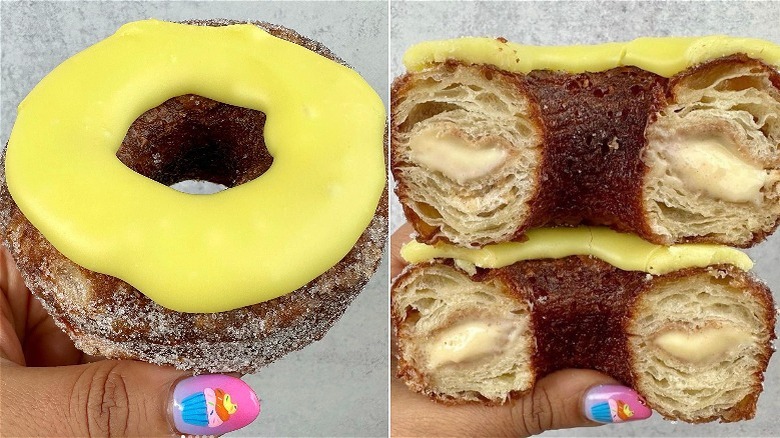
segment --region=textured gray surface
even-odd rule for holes
[[[0,124],[0,141],[7,142],[15,116],[15,107],[41,78],[66,58],[108,36],[126,22],[149,18],[172,20],[227,18],[241,20],[261,20],[284,25],[323,43],[359,71],[383,98],[387,95],[387,4],[383,2],[357,3],[195,2],[3,2],[0,6],[0,98],[2,105]],[[377,274],[325,339],[288,356],[255,374],[244,377],[263,400],[262,413],[254,424],[229,436],[384,436],[387,430],[387,264],[384,260]]]
[[[439,2],[433,3],[393,2],[391,6],[391,70],[393,78],[403,73],[402,55],[408,47],[420,41],[468,36],[504,37],[517,43],[542,45],[592,44],[611,41],[624,41],[643,36],[689,36],[717,34],[763,38],[780,44],[780,3],[776,2],[597,2],[469,2],[465,3]],[[690,425],[663,421],[657,415],[648,421],[601,427],[548,432],[544,436],[780,436],[777,416],[780,411],[780,357],[775,356],[771,362],[766,377],[765,390],[759,401],[756,420],[731,424]],[[776,301],[780,301],[780,232],[748,252],[756,262],[754,272],[766,281],[774,291]],[[396,202],[391,219],[391,230],[397,228],[404,220]]]

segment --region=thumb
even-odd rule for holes
[[[611,377],[592,370],[569,369],[553,373],[539,380],[535,385],[532,392],[521,398],[512,408],[513,429],[523,436],[534,435],[547,430],[569,428],[647,419],[653,413],[646,405],[644,399],[630,388],[621,385]]]
[[[22,367],[3,359],[1,392],[3,403],[2,428],[21,436],[168,436],[175,433],[190,434],[223,434],[251,423],[259,412],[259,403],[252,389],[239,379],[223,375],[207,375],[185,378],[187,373],[142,362],[107,360],[81,365],[47,368]],[[209,401],[213,403],[210,416],[206,408]]]

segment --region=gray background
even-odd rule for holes
[[[194,2],[3,2],[0,6],[0,98],[2,105],[0,124],[0,141],[5,145],[15,118],[15,107],[43,76],[68,57],[110,35],[126,22],[149,18],[172,20],[223,18],[242,20],[263,20],[289,27],[326,45],[363,75],[384,100],[387,95],[387,4],[383,2],[358,3]],[[337,324],[324,339],[245,378],[263,400],[261,416],[251,425],[228,436],[383,436],[387,434],[387,366],[387,263],[385,258],[377,274]]]
[[[535,45],[593,44],[611,41],[625,41],[642,36],[691,36],[711,34],[724,34],[762,38],[780,44],[780,2],[687,2],[683,3],[639,2],[491,2],[463,3],[441,2],[411,3],[394,1],[391,5],[391,70],[394,77],[403,74],[402,55],[408,47],[420,41],[468,36],[504,37],[513,42]],[[755,420],[729,424],[690,425],[663,421],[657,415],[646,421],[599,427],[548,432],[541,435],[549,437],[560,436],[780,436],[780,355],[775,355],[767,371],[764,392],[759,401]],[[756,262],[754,272],[766,281],[774,291],[776,302],[780,301],[780,231],[748,252]],[[395,208],[391,220],[391,229],[396,229],[404,220],[399,208]]]

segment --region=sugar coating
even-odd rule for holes
[[[9,198],[2,174],[3,190],[0,197],[2,227],[5,232],[5,242],[20,269],[25,283],[62,330],[72,338],[77,348],[91,355],[100,355],[110,358],[134,358],[162,365],[171,365],[194,373],[213,372],[232,372],[251,373],[290,352],[297,350],[323,337],[369,280],[378,266],[386,239],[387,221],[385,214],[377,214],[352,251],[332,269],[291,294],[263,303],[226,312],[201,314],[179,313],[160,307],[124,281],[108,276],[90,272],[74,264],[55,249],[28,223],[14,205],[9,215],[6,202]],[[380,205],[378,212],[387,210],[385,205]]]
[[[73,263],[59,252],[29,223],[13,201],[5,184],[4,155],[0,160],[0,237],[16,261],[26,285],[39,300],[58,326],[72,338],[77,348],[90,355],[100,355],[109,358],[131,358],[199,373],[212,372],[230,372],[251,373],[292,351],[298,350],[322,337],[341,316],[377,269],[387,237],[387,192],[383,194],[372,221],[348,254],[331,269],[297,290],[274,300],[225,312],[193,314],[176,312],[159,306],[130,285],[117,278],[89,271]],[[344,65],[344,61],[336,57],[320,43],[305,38],[291,30],[267,23],[253,22],[276,36],[292,41]],[[238,23],[230,20],[189,21],[188,24],[219,26]]]

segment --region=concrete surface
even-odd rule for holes
[[[761,38],[780,43],[780,2],[615,2],[607,1],[573,2],[428,2],[421,3],[394,1],[391,5],[391,70],[393,78],[403,73],[402,54],[408,47],[420,41],[468,36],[504,37],[518,43],[538,45],[592,44],[613,41],[625,41],[642,36],[693,36],[711,34],[723,34]],[[777,414],[780,410],[780,358],[776,355],[770,363],[766,376],[765,389],[759,401],[756,418],[751,421],[728,424],[691,425],[664,421],[657,416],[647,421],[600,427],[555,431],[541,434],[546,437],[580,436],[585,437],[618,436],[780,436]],[[756,262],[754,272],[766,281],[774,291],[776,302],[780,300],[780,232],[748,252]],[[391,230],[396,229],[404,220],[396,202],[391,217]]]
[[[387,95],[387,4],[383,2],[348,3],[202,2],[4,2],[0,5],[1,97],[0,141],[7,142],[15,116],[15,107],[43,76],[68,57],[108,36],[126,22],[149,18],[172,20],[219,18],[262,20],[283,25],[322,42],[361,73],[383,98]],[[383,436],[387,434],[387,337],[387,264],[385,260],[373,280],[324,339],[245,378],[263,400],[262,413],[255,423],[228,436]]]

